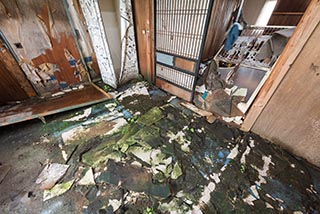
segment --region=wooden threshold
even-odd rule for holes
[[[183,99],[184,100],[190,102],[192,97],[192,93],[176,86],[170,83],[165,81],[158,78],[156,80],[156,86],[157,86],[165,91],[170,93],[178,97]]]
[[[24,101],[20,103],[9,106],[4,106],[0,107],[0,126],[3,126],[20,122],[38,118],[42,120],[46,116],[70,110],[94,104],[105,101],[112,98],[106,92],[99,90],[93,83],[86,86],[82,89],[77,90],[66,93],[61,96],[57,97],[43,98],[45,99],[38,98],[34,98]]]

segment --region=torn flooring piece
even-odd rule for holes
[[[56,163],[51,163],[53,164],[47,164],[36,180],[36,184],[39,184],[41,189],[43,190],[52,188],[55,184],[67,171],[69,167],[69,165],[60,164]]]

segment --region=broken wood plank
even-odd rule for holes
[[[205,117],[214,115],[213,114],[213,113],[203,110],[197,107],[190,103],[184,102],[182,103],[181,104],[181,105],[198,114],[199,115]]]

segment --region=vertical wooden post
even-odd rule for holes
[[[140,72],[146,80],[152,82],[154,75],[154,65],[153,67],[154,61],[154,32],[153,19],[153,0],[133,0],[132,2],[133,8],[133,12],[135,28],[137,48],[138,54],[139,68]]]

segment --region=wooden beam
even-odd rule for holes
[[[303,12],[273,12],[272,16],[273,15],[286,15],[297,16],[301,16],[305,13]]]
[[[94,83],[92,82],[90,82],[91,85],[105,95],[107,98],[112,99],[112,96],[105,91]]]
[[[245,131],[249,131],[252,127],[272,96],[283,79],[286,75],[292,64],[295,60],[301,51],[303,47],[320,21],[320,1],[316,0],[312,0],[304,15],[300,21],[295,31],[277,62],[270,76],[262,88],[255,101],[247,114],[241,129]]]

